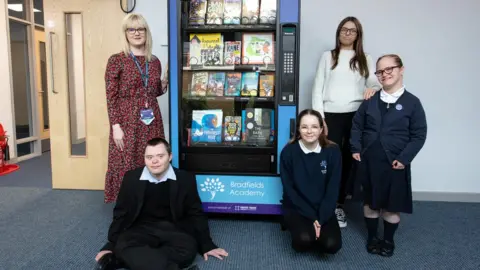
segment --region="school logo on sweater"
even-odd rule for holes
[[[320,166],[321,166],[321,170],[322,174],[326,174],[327,172],[327,164],[326,160],[322,160],[324,161],[321,161]]]

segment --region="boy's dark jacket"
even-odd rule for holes
[[[174,168],[177,180],[169,180],[170,194],[170,205],[173,222],[180,228],[184,230],[195,238],[199,247],[199,254],[203,254],[218,247],[213,242],[210,235],[208,220],[203,211],[202,204],[198,194],[195,176],[193,174]],[[120,233],[128,229],[138,217],[143,205],[145,190],[148,181],[141,181],[140,178],[144,167],[126,172],[124,176],[113,212],[113,220],[110,226],[108,234],[108,243],[100,250],[109,250],[113,251],[114,247]]]
[[[379,137],[391,164],[395,159],[407,167],[412,161],[421,149],[426,141],[427,131],[427,125],[425,113],[422,105],[419,99],[409,92],[405,90],[395,104],[390,105],[391,107],[386,114],[382,117],[379,107],[380,99],[380,90],[371,98],[363,102],[357,111],[352,122],[351,141],[351,152],[363,154]]]

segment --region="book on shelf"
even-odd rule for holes
[[[205,17],[207,10],[207,0],[192,0],[190,1],[189,20],[189,24],[192,25],[204,25],[205,23]]]
[[[224,18],[223,23],[227,25],[236,25],[240,24],[241,15],[242,11],[242,0],[225,0],[224,5]]]
[[[260,24],[275,24],[276,20],[277,4],[277,0],[261,0],[260,11],[259,20],[260,18]]]
[[[258,87],[259,73],[255,72],[245,72],[242,74],[241,95],[242,96],[251,96],[256,97],[258,94]]]
[[[206,24],[215,25],[221,25],[223,24],[224,12],[224,0],[208,0],[206,18]]]
[[[224,127],[224,141],[227,142],[240,142],[241,140],[241,129],[242,117],[240,116],[233,116],[227,115],[229,116],[225,116]]]
[[[226,75],[225,72],[210,72],[208,76],[209,76],[207,90],[206,96],[224,96],[224,88]]]
[[[226,64],[224,65],[239,65],[241,62],[241,41],[226,41],[224,45],[225,49],[225,54],[224,52],[225,59],[224,63]]]
[[[242,38],[242,64],[248,65],[249,64],[261,64],[259,65],[268,64],[275,64],[274,57],[274,33],[243,33]]]
[[[192,76],[192,81],[190,95],[193,96],[206,96],[207,90],[208,76],[208,72],[194,72]]]
[[[242,73],[240,72],[228,72],[227,74],[226,72],[225,92],[225,96],[240,96],[241,87],[242,81]]]
[[[258,22],[260,4],[260,0],[243,0],[242,5],[242,18],[241,23],[244,24],[257,24]]]
[[[197,143],[201,142],[208,143],[222,143],[222,127],[223,111],[220,109],[215,109],[213,110],[193,110],[192,114],[191,137],[192,143]]]
[[[261,146],[270,145],[274,140],[274,109],[256,108],[247,108],[242,111],[242,121],[243,119],[242,129],[243,141],[248,144],[261,145]]]
[[[224,56],[223,58],[224,51],[223,46],[224,46],[223,37],[222,33],[204,33],[200,34],[198,33],[196,34],[190,34],[190,47],[189,58],[188,65],[219,66],[223,65]]]
[[[273,97],[274,95],[275,81],[275,77],[274,73],[264,73],[266,74],[261,74],[259,77],[259,96],[262,97]]]

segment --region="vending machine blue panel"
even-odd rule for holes
[[[178,51],[179,47],[180,39],[179,31],[180,33],[179,0],[168,0],[168,23],[169,47],[168,52],[169,62],[169,113],[170,117],[169,121],[170,127],[170,132],[169,137],[173,156],[171,165],[178,168],[179,162],[179,123],[178,119],[179,115],[179,80],[180,76],[179,72],[180,68],[178,59],[179,55]]]

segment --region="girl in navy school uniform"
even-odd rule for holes
[[[301,112],[297,118],[297,125],[295,137],[282,150],[280,158],[280,174],[283,186],[283,198],[282,202],[285,228],[291,232],[292,248],[297,251],[305,251],[313,249],[323,253],[333,254],[340,250],[342,243],[340,228],[336,218],[335,211],[341,178],[341,152],[338,146],[325,137],[322,115],[317,111],[309,109]]]
[[[422,148],[426,140],[427,130],[426,116],[420,100],[414,95],[406,90],[403,84],[403,77],[404,69],[402,61],[398,55],[391,54],[380,57],[377,62],[377,69],[375,73],[384,88],[370,99],[363,102],[353,119],[352,126],[351,146],[354,159],[359,162],[358,178],[361,182],[364,194],[364,216],[368,233],[368,238],[366,247],[368,252],[388,257],[392,256],[395,248],[394,235],[400,221],[400,213],[412,213],[411,166],[412,161]],[[380,216],[382,216],[384,225],[384,235],[382,240],[377,239],[377,230]]]

